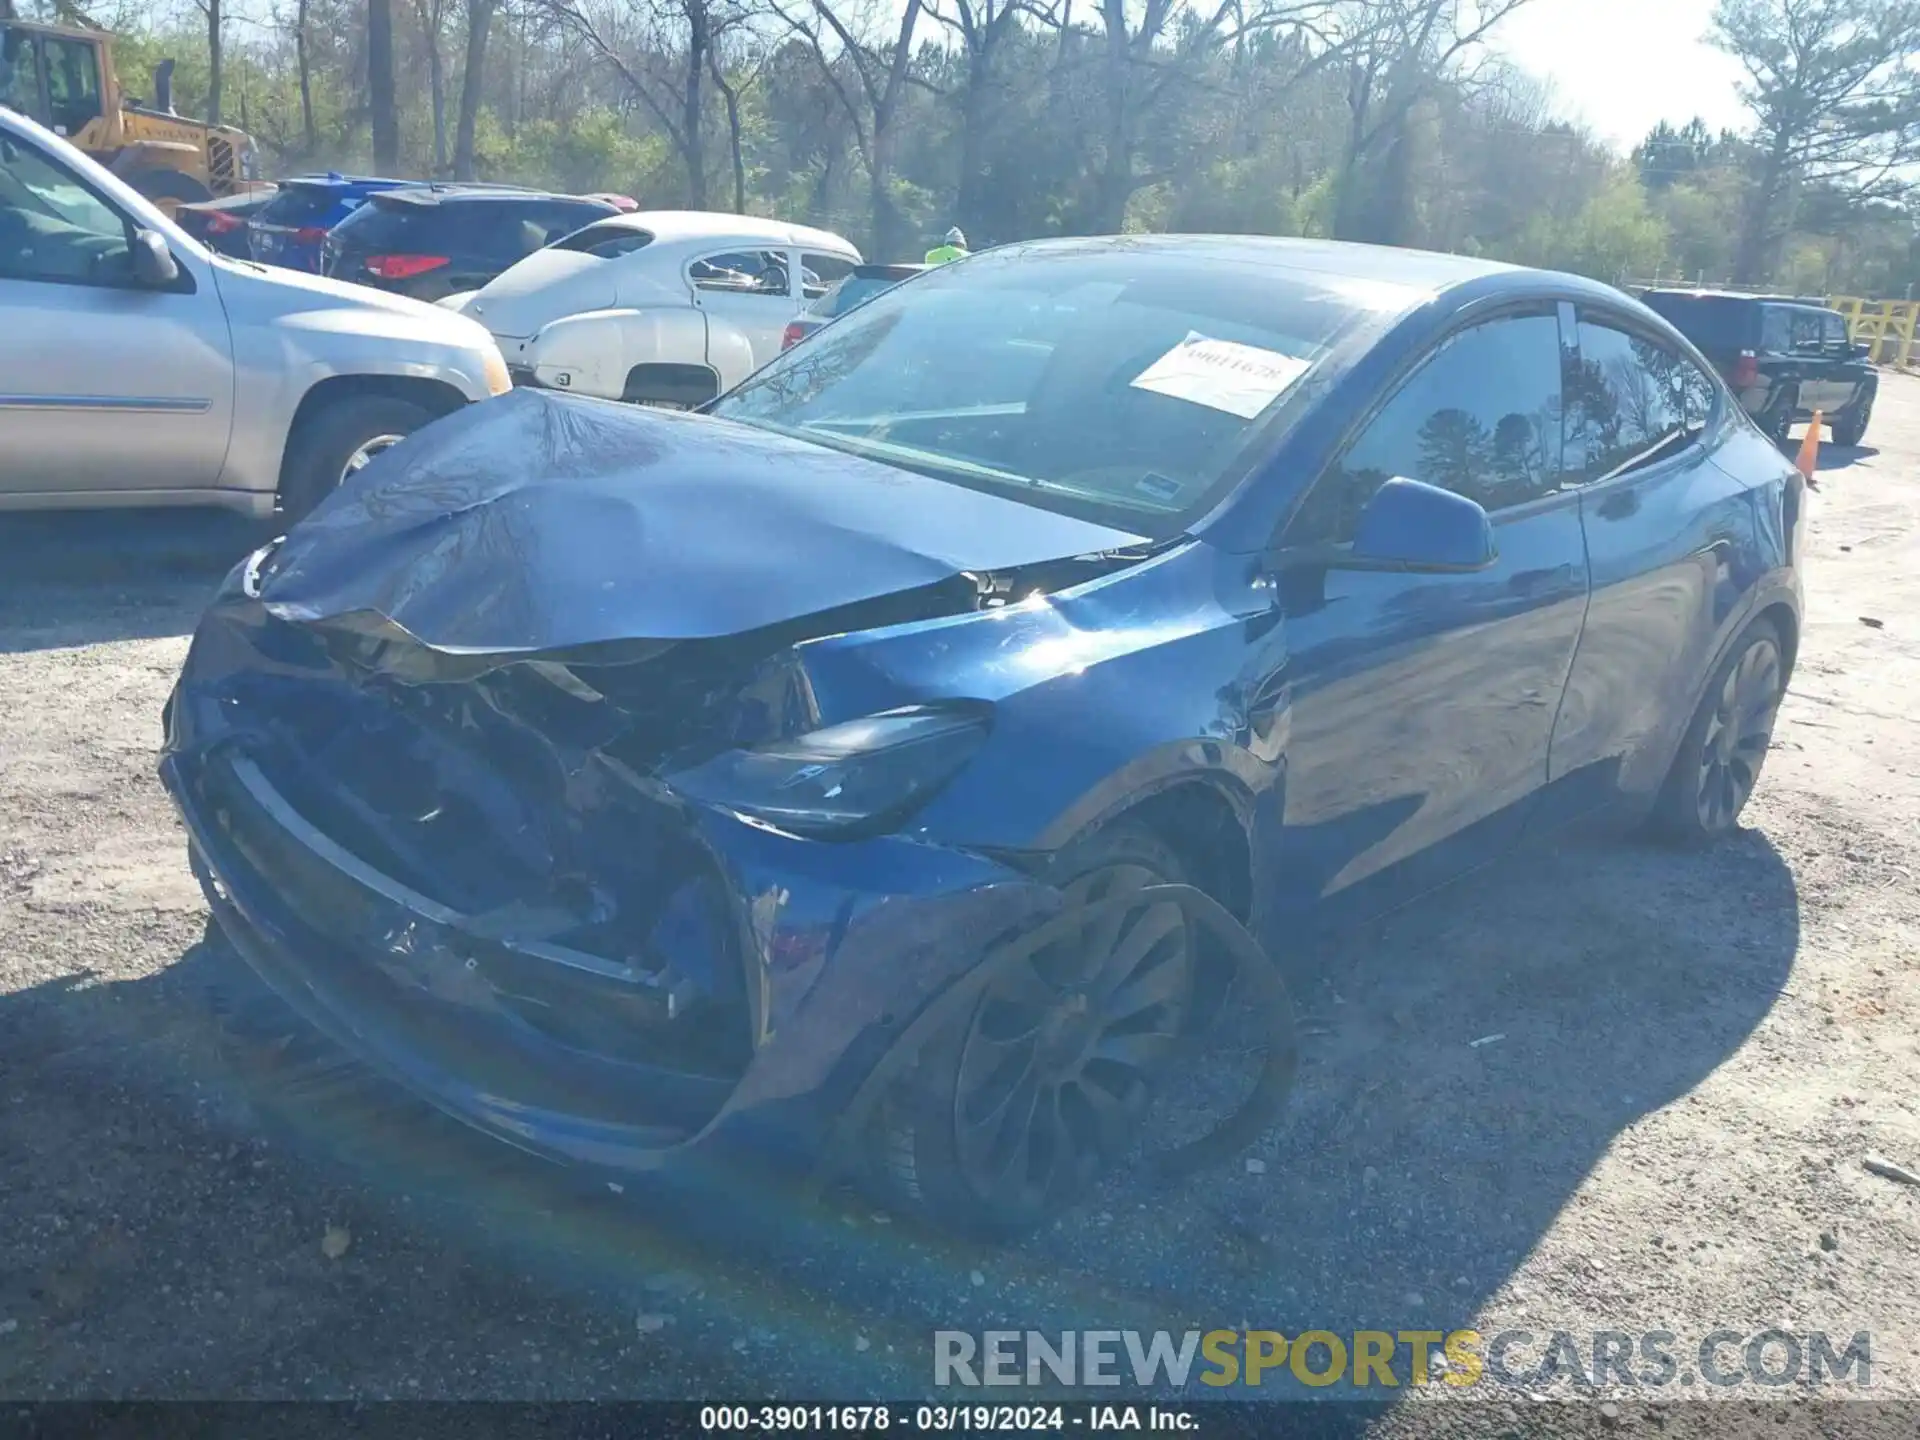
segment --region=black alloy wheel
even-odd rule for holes
[[[1762,619],[1747,630],[1716,672],[1677,756],[1661,805],[1661,829],[1682,842],[1705,843],[1734,832],[1741,812],[1756,787],[1784,693],[1785,663],[1779,634],[1771,623]]]
[[[1146,1112],[1153,1075],[1173,1056],[1186,1021],[1194,979],[1193,950],[1186,920],[1179,907],[1164,902],[1124,911],[1009,968],[987,988],[966,1029],[954,1094],[954,1122],[959,1164],[971,1191],[1016,1211],[1054,1211],[1070,1202],[1127,1149]],[[1095,902],[1156,879],[1144,866],[1119,866],[1079,880],[1067,892],[1069,904]]]
[[[1833,438],[1836,445],[1850,448],[1859,446],[1863,440],[1870,422],[1877,389],[1869,388],[1844,417],[1833,422]]]
[[[1079,907],[1102,907],[1083,924],[1063,926],[1060,938],[994,974],[962,1017],[929,1040],[914,1070],[889,1098],[880,1126],[879,1175],[889,1201],[938,1228],[982,1239],[1006,1239],[1032,1230],[1069,1208],[1134,1146],[1151,1101],[1155,1079],[1177,1055],[1191,1027],[1200,965],[1195,930],[1181,906],[1161,900],[1124,904],[1123,895],[1145,886],[1186,883],[1178,858],[1149,830],[1125,821],[1096,833],[1060,859],[1066,916]]]

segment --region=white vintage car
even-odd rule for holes
[[[723,213],[656,211],[610,216],[524,258],[481,289],[439,302],[481,321],[495,337],[517,382],[601,397],[690,409],[732,386],[780,353],[784,328],[862,260],[858,249],[839,235],[778,221]]]

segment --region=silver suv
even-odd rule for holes
[[[214,504],[255,516],[302,515],[371,457],[442,414],[510,388],[504,360],[484,327],[452,312],[372,290],[218,256],[197,243],[141,196],[63,140],[14,112],[0,108],[0,509]]]

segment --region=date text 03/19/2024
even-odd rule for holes
[[[885,1432],[896,1429],[921,1433],[1033,1431],[1132,1431],[1193,1432],[1199,1428],[1197,1418],[1189,1411],[1145,1404],[1019,1405],[878,1404],[874,1405],[712,1405],[700,1407],[699,1428],[712,1433],[749,1433]]]

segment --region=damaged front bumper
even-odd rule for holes
[[[257,601],[227,593],[205,619],[169,708],[162,774],[188,829],[192,862],[220,925],[249,964],[319,1031],[444,1111],[532,1154],[618,1174],[687,1167],[813,1175],[861,1086],[916,1018],[999,939],[1044,921],[1062,905],[1058,891],[995,859],[893,837],[832,844],[802,840],[685,802],[590,751],[552,742],[537,755],[510,752],[476,715],[429,714],[432,686],[383,686],[377,695],[323,663],[308,634],[270,619]]]

